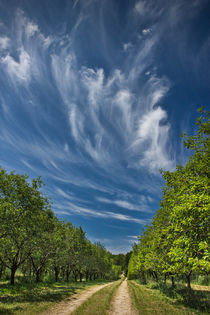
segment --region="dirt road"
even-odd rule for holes
[[[68,298],[61,302],[56,304],[55,306],[51,308],[47,311],[41,314],[44,315],[61,315],[70,314],[74,311],[83,303],[89,298],[96,292],[108,285],[111,283],[107,283],[107,284],[100,285],[92,287],[88,289],[83,292],[76,294]]]
[[[128,279],[124,280],[118,289],[115,296],[114,297],[111,307],[111,312],[110,310],[109,315],[137,315],[138,313],[134,307],[131,301],[131,299],[129,293],[127,282],[127,280]]]

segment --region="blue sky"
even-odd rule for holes
[[[0,0],[0,165],[9,171],[15,170],[19,173],[26,173],[32,178],[41,175],[46,185],[43,190],[52,199],[54,212],[60,219],[70,221],[77,226],[81,225],[91,241],[100,241],[113,253],[128,252],[145,224],[149,223],[159,205],[163,182],[158,169],[173,170],[177,163],[184,164],[189,154],[183,148],[180,136],[181,131],[193,134],[197,108],[203,105],[209,109],[210,91],[210,5],[208,0],[177,1],[155,0],[126,1],[114,0]]]

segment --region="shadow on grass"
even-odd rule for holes
[[[2,308],[0,306],[0,314],[5,315],[13,315],[15,312],[23,310],[22,309],[22,308],[18,306],[15,307],[11,309],[13,310]]]
[[[210,308],[210,293],[209,291],[188,289],[182,285],[178,285],[174,288],[170,286],[161,284],[154,284],[156,285],[152,285],[152,289],[158,289],[166,296],[173,299],[175,304],[180,305],[191,308],[196,310],[208,312]]]
[[[30,303],[37,302],[52,302],[59,301],[75,293],[78,289],[82,289],[92,284],[96,285],[102,282],[98,281],[93,282],[89,282],[67,283],[59,282],[55,283],[49,282],[38,283],[38,284],[34,283],[30,283],[18,282],[13,286],[12,286],[6,282],[0,284],[0,303],[7,304],[19,303],[30,302]],[[14,308],[12,311],[8,310],[6,314],[13,314]],[[0,308],[0,315],[1,313],[1,306]]]

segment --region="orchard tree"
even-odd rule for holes
[[[209,272],[210,268],[209,261],[209,255],[208,246],[209,242],[208,235],[209,237],[210,199],[209,194],[210,190],[209,179],[210,172],[209,168],[210,152],[210,130],[209,113],[201,109],[200,111],[202,115],[197,121],[198,129],[196,135],[192,136],[183,135],[184,139],[184,146],[194,151],[189,160],[184,167],[178,166],[175,172],[167,172],[163,173],[166,183],[165,195],[171,196],[171,202],[172,210],[170,214],[170,226],[168,239],[173,238],[172,244],[168,254],[171,260],[171,271],[180,274],[184,274],[187,280],[188,288],[190,288],[190,277],[193,272]]]
[[[34,273],[36,277],[36,282],[40,282],[42,274],[44,273],[49,265],[50,258],[52,257],[54,249],[53,237],[56,224],[58,220],[57,219],[52,212],[53,211],[47,211],[41,214],[37,223],[37,232],[36,236],[33,237],[33,250],[30,252],[29,257],[30,262]]]
[[[11,284],[14,284],[16,271],[28,258],[33,249],[33,241],[38,232],[38,224],[40,216],[50,207],[49,201],[40,191],[43,184],[40,178],[36,179],[33,179],[31,185],[28,181],[28,176],[16,174],[14,172],[8,173],[3,169],[1,167],[0,172],[0,237],[1,235],[0,244],[0,262],[6,267],[11,270],[11,276],[10,280]]]
[[[52,241],[52,256],[50,260],[51,269],[53,270],[55,277],[55,279],[56,283],[59,279],[59,275],[66,262],[67,249],[68,249],[66,240],[67,238],[68,229],[72,229],[72,225],[69,223],[70,224],[65,224],[65,223],[58,220],[55,225],[54,232],[52,236],[51,243]]]
[[[209,195],[210,191],[209,179],[210,175],[209,165],[210,155],[210,131],[209,112],[200,109],[201,117],[197,119],[197,133],[193,136],[182,135],[184,139],[184,146],[189,149],[193,150],[193,154],[185,166],[178,165],[175,171],[171,172],[167,171],[165,172],[161,171],[165,180],[165,185],[163,188],[163,198],[160,204],[160,209],[156,214],[151,224],[140,238],[140,242],[137,246],[137,251],[132,254],[129,266],[129,275],[137,270],[142,271],[163,273],[165,275],[171,275],[173,280],[173,275],[183,275],[186,277],[188,288],[190,288],[191,277],[192,273],[209,273],[210,269],[209,239],[210,233],[209,227],[210,209],[210,199]],[[136,260],[136,267],[133,265]]]

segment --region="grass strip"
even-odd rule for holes
[[[177,301],[167,298],[168,297],[162,295],[159,291],[146,288],[145,286],[138,284],[134,281],[128,281],[129,288],[131,296],[135,304],[136,308],[139,312],[139,314],[144,315],[154,315],[166,315],[171,314],[176,315],[208,314],[206,313],[196,312],[181,305],[176,305],[175,302]]]
[[[80,291],[88,288],[95,285],[106,283],[106,281],[99,281],[81,282],[73,283],[59,282],[55,283],[55,282],[31,283],[17,282],[13,287],[6,281],[4,282],[0,282],[0,314],[9,315],[29,315],[38,314],[46,310],[51,307],[56,303]]]
[[[122,280],[118,280],[95,293],[72,313],[74,315],[88,315],[92,314],[97,315],[104,315],[108,314],[110,307],[112,298],[120,284],[121,284]]]

